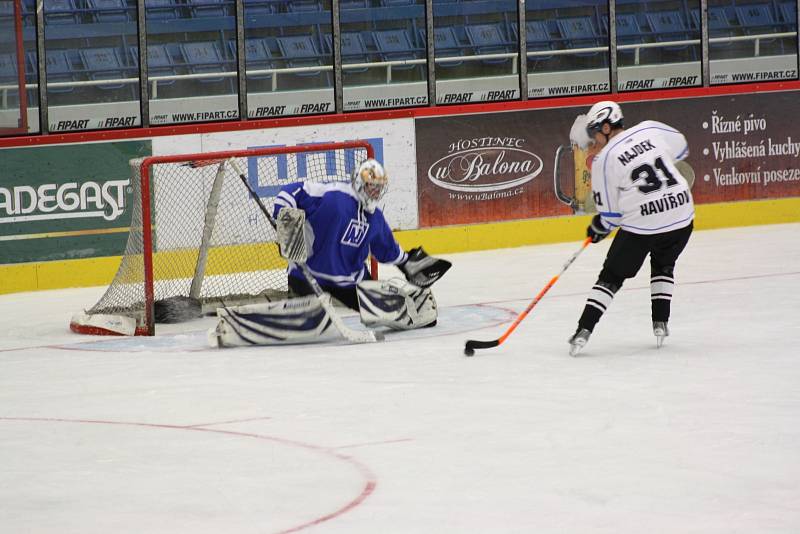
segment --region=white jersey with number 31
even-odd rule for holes
[[[636,234],[655,234],[683,228],[691,223],[694,217],[694,205],[689,186],[686,180],[676,168],[674,163],[687,157],[689,152],[686,138],[674,128],[656,121],[644,121],[612,137],[606,146],[596,155],[592,165],[592,190],[595,204],[604,224],[612,229],[619,227]]]

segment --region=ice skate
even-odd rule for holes
[[[660,348],[663,344],[664,340],[669,334],[669,330],[666,321],[653,321],[653,332],[656,337],[657,347]]]
[[[587,329],[583,328],[578,328],[575,334],[569,338],[570,350],[569,352],[570,356],[576,356],[582,349],[587,343],[592,332]]]

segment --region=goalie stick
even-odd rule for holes
[[[475,349],[483,349],[496,347],[503,343],[540,300],[577,258],[580,254],[591,242],[591,238],[587,237],[583,242],[580,249],[575,252],[564,265],[559,273],[551,279],[527,307],[523,312],[518,315],[510,327],[497,339],[489,341],[468,340],[465,345],[464,352],[465,356],[473,356]]]
[[[383,340],[384,338],[382,334],[373,330],[356,330],[348,327],[335,310],[330,298],[323,298],[323,291],[305,263],[299,261],[295,262],[300,268],[316,296],[330,318],[335,327],[344,338],[353,343],[369,343]],[[234,158],[229,158],[229,162],[254,200],[273,228],[277,230],[277,223],[269,212],[259,196],[251,187],[244,172]]]

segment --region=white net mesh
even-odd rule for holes
[[[178,296],[193,296],[212,309],[217,303],[236,304],[256,300],[284,298],[287,290],[286,263],[279,255],[273,228],[249,193],[231,164],[221,160],[201,164],[189,155],[184,161],[155,163],[149,169],[154,302]],[[271,214],[275,196],[281,186],[297,181],[349,181],[351,173],[368,156],[365,148],[344,148],[322,152],[295,152],[288,146],[283,154],[236,157],[238,168],[245,170],[248,181]],[[137,326],[146,324],[145,247],[141,181],[143,159],[132,160],[133,210],[129,238],[118,272],[104,295],[87,313],[96,314],[123,315],[136,318]]]

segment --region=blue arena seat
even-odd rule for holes
[[[317,0],[290,0],[287,4],[287,10],[291,12],[314,12],[323,10],[321,2]]]
[[[711,37],[720,37],[733,35],[734,27],[729,19],[726,8],[718,6],[708,8],[708,26]],[[701,29],[701,17],[699,9],[691,9],[691,17],[693,25],[696,29]]]
[[[189,42],[178,44],[182,59],[192,74],[203,73],[217,73],[224,72],[226,61],[218,47],[216,42],[210,41],[202,41],[198,42]],[[198,79],[202,83],[216,83],[224,81],[225,77],[211,77]]]
[[[78,12],[73,0],[49,0],[44,3],[45,7],[45,24],[77,24],[79,20]]]
[[[777,20],[768,4],[750,4],[748,5],[736,5],[735,10],[736,18],[745,34],[751,35],[766,34],[781,31],[781,23]],[[770,39],[760,39],[759,43],[760,47],[760,53],[782,53],[783,49],[782,40],[775,38]],[[796,50],[794,42],[791,46],[793,53]]]
[[[101,47],[99,48],[91,48],[81,49],[79,53],[90,80],[117,79],[126,77],[126,71],[117,49],[113,47]],[[114,83],[96,86],[103,90],[116,90],[124,88],[127,85],[123,83]],[[130,83],[127,87],[134,87]]]
[[[86,0],[88,9],[90,10],[93,21],[101,23],[112,22],[128,22],[133,20],[135,12],[135,8],[131,10],[124,0]]]
[[[340,10],[365,9],[369,7],[369,3],[368,0],[340,0],[339,4]]]
[[[373,35],[381,61],[388,61],[418,59],[422,57],[421,49],[416,47],[412,41],[412,37],[406,29],[390,29],[386,30],[373,31]],[[418,69],[421,65],[396,65],[391,68],[394,70],[411,70]]]
[[[547,23],[543,20],[526,20],[525,28],[526,32],[526,42],[527,52],[544,52],[554,50],[554,42],[550,34]],[[545,62],[551,59],[553,55],[537,55],[528,57],[528,62]],[[510,24],[510,32],[514,41],[518,41],[519,38],[517,24]]]
[[[793,32],[797,26],[797,6],[795,2],[782,2],[779,7],[780,13],[786,29]]]
[[[263,16],[268,16],[273,14],[276,12],[274,0],[244,0],[243,4],[244,6],[244,16],[248,18],[257,18]]]
[[[148,64],[148,76],[152,77],[178,75],[172,56],[166,44],[150,44],[147,46],[148,52],[147,56]],[[130,46],[130,52],[137,69],[139,63],[138,48],[135,46]],[[157,82],[159,86],[167,86],[175,84],[177,80],[162,80]]]
[[[473,48],[474,53],[477,55],[509,52],[511,50],[510,46],[510,42],[505,36],[500,23],[494,23],[492,24],[483,24],[469,25],[465,27],[466,34],[470,44]],[[502,64],[510,62],[512,58],[499,58],[483,60],[481,61],[486,64]]]
[[[651,29],[654,33],[658,34],[657,38],[660,40],[672,40],[676,36],[681,38],[688,37],[689,29],[680,11],[676,10],[669,10],[667,11],[647,12],[646,18]]]
[[[735,14],[741,28],[747,33],[751,34],[766,33],[779,30],[780,25],[773,15],[770,5],[766,4],[752,4],[748,5],[735,5]]]
[[[342,32],[340,40],[341,54],[343,63],[366,63],[370,61],[369,52],[368,48],[360,32]],[[360,73],[368,70],[367,66],[353,69],[348,68],[344,72],[348,74]],[[325,40],[329,51],[333,51],[332,35],[326,33]]]
[[[14,13],[14,6],[12,2],[8,1],[0,2],[0,19],[6,19],[12,17]],[[9,24],[4,21],[3,24]]]
[[[0,54],[0,84],[10,84],[16,83],[17,77],[17,70],[16,66],[17,64],[16,57],[12,54]]]
[[[649,12],[645,15],[653,36],[659,41],[677,41],[690,39],[691,35],[690,31],[681,13],[677,10]],[[676,51],[683,51],[691,49],[689,44],[675,45],[662,48],[661,50]],[[691,59],[695,58],[695,54],[691,54]]]
[[[636,14],[630,13],[616,13],[616,29],[619,44],[631,44],[644,42],[645,35],[637,18]]]
[[[9,85],[16,86],[18,82],[18,78],[17,59],[15,54],[0,54],[0,85]],[[18,90],[11,90],[6,94],[9,100],[8,103],[9,107],[15,107],[18,103]]]
[[[182,18],[181,7],[177,4],[176,0],[145,0],[146,12],[146,16],[148,20],[169,20]]]
[[[268,46],[264,40],[259,38],[245,39],[245,54],[246,64],[245,68],[248,70],[260,70],[273,68],[271,53]],[[266,73],[264,74],[252,74],[247,77],[251,80],[272,79],[272,73]],[[228,40],[228,48],[232,57],[236,57],[237,51],[236,40]]]
[[[618,45],[626,45],[644,43],[646,36],[642,29],[636,14],[632,13],[623,13],[617,12],[615,19]],[[618,49],[618,56],[627,56],[634,57],[636,52],[635,49]]]
[[[309,35],[304,35],[300,36],[286,36],[276,38],[279,49],[286,62],[286,67],[305,67],[322,66],[321,55],[317,47],[313,38]],[[293,73],[297,76],[319,76],[321,71],[317,70]]]
[[[76,62],[72,58],[72,54],[70,50],[62,49],[47,49],[46,54],[46,66],[47,82],[70,82],[78,80],[78,73],[81,69],[75,67]],[[75,86],[55,87],[48,87],[48,92],[53,93],[69,93],[75,90]],[[35,56],[31,59],[35,62]],[[33,55],[33,52],[28,53]]]
[[[224,17],[229,15],[229,3],[224,1],[216,0],[186,0],[190,15],[195,18],[210,17]]]
[[[464,46],[460,43],[453,27],[449,26],[434,27],[434,48],[436,57],[454,57],[464,55]],[[463,64],[463,61],[449,61],[447,62],[437,63],[437,68],[448,68],[457,67]],[[420,29],[419,34],[420,42],[426,43],[426,34],[424,29]]]
[[[573,49],[595,47],[599,46],[602,42],[602,38],[595,28],[589,16],[580,16],[578,17],[567,17],[559,18],[556,22],[559,32],[564,41],[567,48]],[[576,55],[597,55],[599,52],[594,51]]]

